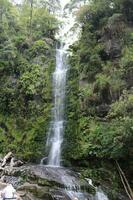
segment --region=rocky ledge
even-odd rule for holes
[[[74,195],[80,197],[80,200],[81,200],[83,196],[83,199],[93,199],[93,195],[95,192],[95,188],[91,185],[89,184],[88,180],[85,180],[81,178],[79,173],[74,172],[69,169],[68,169],[61,167],[59,168],[41,165],[28,165],[24,164],[21,162],[15,161],[20,164],[17,166],[16,164],[12,165],[11,164],[11,155],[7,160],[6,158],[3,166],[3,161],[1,162],[0,173],[1,181],[0,188],[2,189],[4,185],[5,184],[1,182],[8,182],[13,184],[16,188],[18,193],[23,200],[42,200],[40,199],[47,200],[53,200],[51,199],[60,200],[71,200]]]

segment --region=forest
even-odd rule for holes
[[[32,8],[30,1],[26,1],[20,6],[14,5],[10,2],[6,0],[0,0],[1,7],[0,40],[0,77],[1,81],[0,90],[0,133],[0,152],[4,153],[10,150],[14,152],[18,156],[22,157],[27,160],[36,160],[36,158],[40,156],[43,150],[45,135],[49,118],[49,111],[51,107],[52,96],[51,95],[51,73],[53,70],[55,63],[55,40],[54,35],[57,28],[57,19],[46,9],[45,5],[39,6],[39,3]]]
[[[65,166],[89,167],[93,165],[98,169],[94,171],[86,169],[83,174],[91,174],[94,179],[102,179],[99,169],[107,167],[109,162],[113,168],[109,166],[109,170],[115,170],[116,161],[119,163],[132,187],[133,165],[133,0],[91,0],[89,1],[83,1],[83,5],[75,12],[76,22],[80,27],[80,34],[78,39],[68,49],[69,55],[68,59],[69,69],[67,75],[65,107],[65,121],[64,140],[62,146],[62,159]],[[47,135],[51,118],[51,110],[53,106],[52,83],[52,75],[54,71],[56,63],[56,47],[58,42],[56,36],[61,23],[56,14],[60,9],[60,1],[56,0],[25,0],[20,3],[14,3],[8,0],[0,0],[0,157],[11,151],[17,157],[28,163],[39,163],[43,155],[47,155],[46,146]],[[66,7],[72,9],[79,0],[71,0]],[[113,185],[115,188],[119,185]]]
[[[94,158],[119,160],[123,160],[128,167],[132,166],[132,160],[133,150],[132,146],[133,136],[133,81],[132,77],[133,73],[132,69],[133,53],[133,22],[133,2],[129,0],[116,0],[112,1],[104,0],[101,1],[95,0],[91,4],[83,6],[77,13],[77,21],[81,24],[82,30],[80,39],[69,48],[73,55],[70,58],[71,69],[70,67],[68,85],[67,110],[68,124],[66,134],[66,138],[70,139],[71,146],[70,144],[67,154],[72,159],[85,159]],[[75,139],[76,143],[73,142]]]

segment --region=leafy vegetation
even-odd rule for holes
[[[128,168],[128,175],[130,178],[132,166],[133,120],[133,34],[133,4],[132,0],[93,0],[81,7],[77,13],[77,20],[81,27],[81,35],[78,41],[70,47],[71,55],[69,58],[70,64],[70,68],[68,74],[66,108],[66,119],[65,136],[63,146],[63,153],[65,161],[84,163],[94,159],[103,160],[120,160],[125,170]],[[14,5],[8,0],[0,0],[0,84],[0,151],[3,155],[7,152],[12,151],[18,156],[28,161],[36,161],[44,154],[46,135],[49,124],[52,102],[52,95],[51,74],[55,65],[55,33],[58,27],[58,23],[53,13],[59,8],[59,0],[46,1],[42,0],[36,1],[23,1],[23,5]],[[66,9],[72,9],[78,1],[73,0],[71,3],[66,5]],[[92,175],[96,180],[100,171],[93,170]]]
[[[0,17],[0,61],[0,92],[0,113],[1,111],[0,120],[0,152],[5,154],[6,152],[13,151],[18,156],[28,160],[36,161],[36,158],[41,157],[44,152],[44,145],[45,137],[49,123],[51,104],[52,103],[51,96],[51,76],[55,63],[55,41],[54,37],[57,26],[57,19],[48,11],[46,7],[41,7],[36,4],[32,5],[32,1],[26,1],[21,5],[15,6],[7,0],[1,0],[0,3]]]
[[[133,138],[133,89],[132,91],[133,83],[132,78],[133,72],[132,68],[133,64],[132,47],[133,42],[132,37],[133,23],[132,25],[133,9],[133,2],[130,0],[92,0],[91,2],[81,8],[77,13],[77,19],[81,26],[81,37],[70,49],[71,53],[70,60],[71,67],[68,82],[67,108],[66,109],[68,120],[66,131],[66,139],[67,137],[69,142],[69,149],[66,143],[65,158],[72,160],[86,160],[94,158],[101,159],[126,160],[130,169],[132,168],[132,156],[133,150],[132,146]],[[129,175],[131,171],[129,169],[128,174]]]

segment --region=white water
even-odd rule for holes
[[[94,200],[110,200],[108,198],[101,189],[98,188],[96,194],[94,198]]]
[[[75,178],[74,180],[74,177],[64,175],[63,177],[62,175],[62,179],[65,185],[69,187],[70,189],[66,191],[67,195],[73,200],[88,200],[88,196],[87,195],[85,191],[84,194],[80,188],[80,183],[77,182]],[[89,197],[90,200],[109,200],[107,196],[106,194],[105,196],[105,194],[100,187],[98,188],[94,186],[91,179],[88,179],[89,183],[89,185],[90,185],[95,188],[96,192],[95,196],[93,196]],[[75,187],[75,191],[74,189]]]
[[[56,50],[56,66],[55,71],[53,74],[53,87],[54,105],[52,111],[52,119],[47,140],[47,146],[49,150],[48,161],[48,166],[56,167],[60,167],[61,163],[61,148],[63,140],[64,130],[64,117],[65,97],[66,79],[68,67],[66,60],[67,56],[67,50],[69,46],[70,45],[74,42],[75,42],[79,33],[80,28],[78,28],[75,32],[73,28],[75,24],[75,18],[72,13],[67,12],[67,13],[64,17],[64,8],[65,4],[64,3],[60,4],[62,5],[61,14],[59,14],[59,18],[63,21],[63,23],[60,28],[60,30],[56,37],[60,41],[60,45]],[[66,189],[66,192],[70,199],[74,200],[88,200],[87,195],[80,190],[80,184],[76,182],[72,176],[64,175],[62,176],[61,177],[62,181],[66,187],[70,187],[70,189]],[[92,200],[108,200],[107,196],[104,194],[102,190],[98,189],[96,190],[96,194],[95,196],[90,199]],[[78,191],[75,191],[71,190],[72,187],[78,188]],[[45,158],[41,160],[43,164],[43,161]]]
[[[64,4],[61,0],[61,10],[59,14],[58,12],[58,17],[61,22],[62,22],[59,31],[56,36],[57,39],[60,40],[60,45],[56,50],[56,66],[55,71],[53,74],[53,88],[54,104],[52,112],[52,119],[47,140],[47,145],[46,145],[49,151],[48,160],[48,165],[54,167],[59,167],[61,162],[61,146],[63,141],[64,129],[64,116],[65,96],[66,78],[68,67],[66,60],[67,54],[67,50],[70,44],[71,44],[77,39],[77,35],[78,31],[75,32],[75,33],[70,30],[74,26],[75,22],[75,18],[72,13],[66,12],[68,13],[66,13],[64,8],[66,3],[69,2],[69,0],[67,0],[65,4],[65,1]]]
[[[48,165],[53,166],[60,166],[61,154],[61,145],[63,141],[64,125],[64,109],[65,95],[66,77],[67,69],[67,65],[65,61],[66,53],[62,44],[61,44],[59,48],[56,51],[56,68],[54,73],[53,74],[53,83],[54,103],[54,107],[52,112],[53,116],[50,129],[50,136],[49,136],[47,141],[47,145],[50,146],[50,151],[48,157]]]

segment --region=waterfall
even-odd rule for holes
[[[56,36],[56,38],[60,41],[60,45],[57,46],[61,46],[56,49],[56,64],[55,71],[53,74],[53,89],[54,105],[52,111],[52,119],[50,127],[46,145],[49,152],[47,165],[48,164],[50,166],[59,167],[61,162],[61,146],[63,141],[64,129],[64,116],[65,96],[66,78],[68,66],[66,61],[67,56],[67,52],[69,45],[73,43],[77,38],[79,28],[75,33],[72,29],[75,23],[75,18],[72,12],[70,14],[68,10],[66,13],[64,8],[66,3],[70,1],[69,0],[65,1],[60,1],[61,6],[61,10],[59,14],[58,12],[58,17],[60,21],[64,21],[63,22],[60,27],[59,31]]]
[[[61,154],[61,145],[63,141],[64,125],[64,111],[65,93],[66,81],[67,65],[65,61],[66,56],[66,52],[64,49],[64,47],[62,43],[59,48],[56,51],[56,66],[55,71],[53,74],[53,85],[54,103],[54,107],[52,112],[53,118],[51,123],[50,132],[50,137],[48,137],[47,141],[47,145],[50,146],[50,151],[48,157],[48,165],[53,166],[60,166]]]
[[[60,168],[61,164],[61,147],[63,142],[64,130],[64,125],[65,117],[64,119],[65,112],[64,114],[65,108],[65,100],[66,78],[68,69],[67,58],[68,53],[67,50],[70,44],[71,45],[77,38],[78,33],[79,35],[79,30],[78,28],[75,32],[73,28],[75,24],[75,19],[72,13],[67,12],[67,17],[63,14],[64,10],[63,9],[65,4],[63,2],[62,6],[61,13],[59,16],[63,21],[63,25],[61,25],[59,33],[57,34],[57,38],[60,42],[56,50],[56,65],[55,70],[53,74],[53,99],[52,119],[51,121],[46,145],[49,151],[48,158],[47,167],[52,170],[52,174],[53,172],[56,176],[56,170],[58,173],[58,175],[62,181],[62,182],[66,188],[65,192],[69,198],[69,199],[74,200],[88,200],[88,196],[87,192],[82,192],[80,186],[80,182],[77,182],[77,179],[73,176],[68,174],[66,169],[64,168],[62,174],[62,168]],[[96,189],[96,195],[94,196],[89,196],[89,200],[108,200],[108,199],[102,190],[94,188]],[[41,164],[45,161],[46,158],[43,158]],[[90,184],[94,187],[91,180],[90,179]],[[79,189],[74,191],[74,190],[71,188],[77,188]]]
[[[107,196],[105,195],[101,188],[97,188],[95,198],[94,196],[94,200],[109,200]]]

